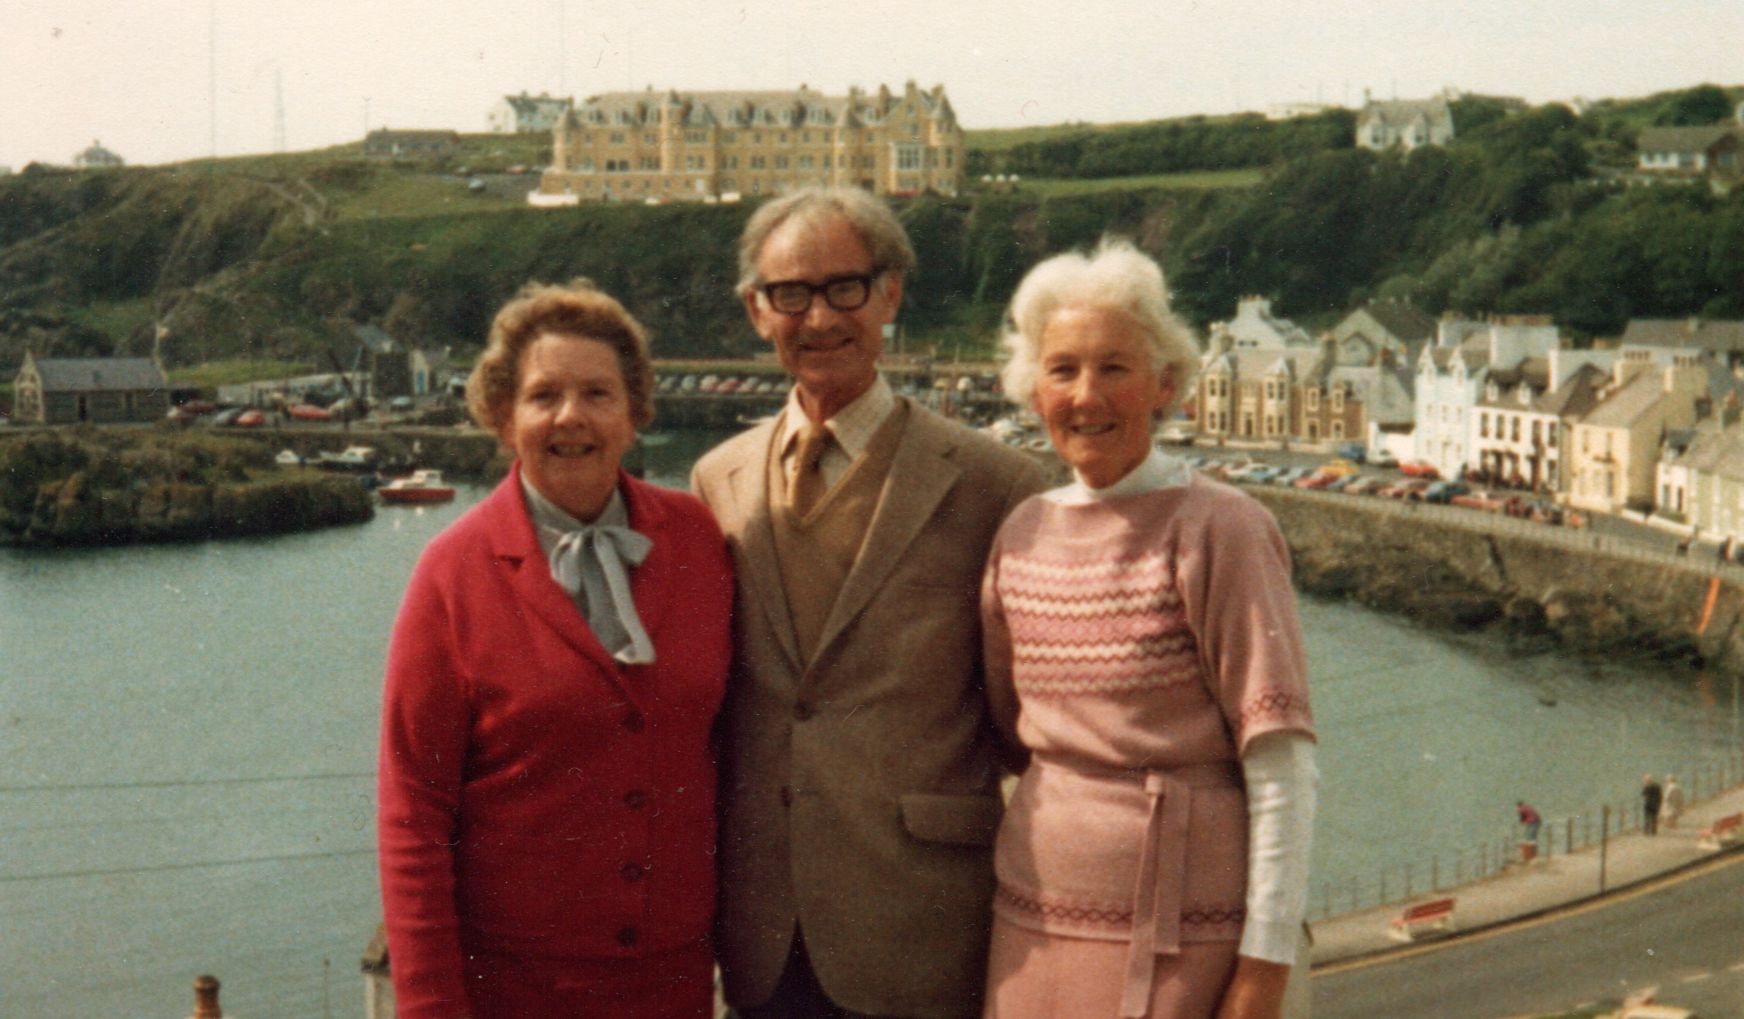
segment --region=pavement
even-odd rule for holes
[[[1419,896],[1407,902],[1331,917],[1311,924],[1313,943],[1312,961],[1316,968],[1408,950],[1412,946],[1392,939],[1390,922],[1410,904],[1451,897],[1456,900],[1452,929],[1444,934],[1425,933],[1416,943],[1459,936],[1581,904],[1706,861],[1720,852],[1744,851],[1738,843],[1717,851],[1697,845],[1702,831],[1719,818],[1744,812],[1744,788],[1742,784],[1687,808],[1675,828],[1650,836],[1634,831],[1611,837],[1604,849],[1604,890],[1600,889],[1601,853],[1597,845],[1559,856],[1541,857],[1529,863],[1517,863],[1484,880]]]

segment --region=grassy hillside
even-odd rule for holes
[[[1461,135],[1453,145],[1404,156],[1355,150],[1338,115],[1271,124],[1251,115],[1101,127],[1078,125],[972,135],[976,160],[1043,168],[995,189],[973,181],[965,196],[897,201],[920,258],[903,317],[910,346],[971,355],[986,350],[1014,284],[1040,257],[1120,232],[1165,262],[1180,310],[1200,324],[1228,316],[1242,294],[1269,294],[1280,313],[1325,322],[1367,296],[1406,296],[1431,312],[1546,312],[1582,334],[1614,332],[1631,316],[1744,315],[1744,192],[1725,197],[1690,185],[1627,189],[1606,175],[1629,160],[1639,125],[1698,115],[1742,92],[1692,90],[1597,104],[1581,117],[1558,105],[1523,111],[1480,98],[1460,102]],[[26,349],[48,354],[160,353],[177,378],[232,378],[259,363],[321,366],[356,353],[353,323],[370,323],[411,344],[476,349],[496,308],[526,282],[588,277],[621,297],[649,324],[660,357],[746,356],[760,350],[733,295],[733,244],[751,205],[528,209],[511,191],[531,181],[508,171],[548,160],[545,138],[479,135],[447,166],[364,162],[357,147],[96,173],[35,170],[0,180],[0,377],[8,377]],[[188,369],[216,361],[224,369],[192,377]],[[469,189],[477,173],[503,188]]]

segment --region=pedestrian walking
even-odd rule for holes
[[[1650,836],[1657,834],[1658,818],[1663,799],[1663,789],[1651,774],[1644,775],[1641,794],[1643,810],[1643,832]]]
[[[1659,814],[1660,820],[1667,829],[1674,829],[1685,805],[1685,795],[1684,790],[1673,775],[1668,775],[1663,788],[1663,796]]]

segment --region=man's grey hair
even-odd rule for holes
[[[1003,343],[1009,356],[1002,372],[1002,384],[1008,399],[1024,407],[1032,402],[1039,371],[1040,338],[1050,318],[1069,308],[1107,308],[1129,315],[1144,334],[1152,363],[1160,377],[1166,375],[1175,383],[1175,404],[1187,396],[1199,366],[1200,350],[1189,327],[1172,312],[1162,270],[1153,259],[1122,238],[1105,238],[1092,253],[1070,252],[1048,258],[1032,268],[1020,283],[1010,303]]]
[[[761,282],[756,263],[769,236],[790,219],[815,225],[833,215],[844,218],[871,251],[873,274],[892,272],[902,276],[915,266],[914,252],[904,229],[884,202],[863,189],[855,187],[807,187],[766,203],[750,217],[741,235],[738,246],[739,277],[735,290],[740,297],[748,296]]]

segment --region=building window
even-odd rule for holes
[[[1305,388],[1305,401],[1308,410],[1317,410],[1319,406],[1319,392],[1317,388],[1311,387]]]
[[[640,157],[640,167],[644,170],[658,170],[660,167],[658,157],[644,155]]]
[[[707,131],[690,131],[686,133],[686,141],[692,144],[702,144],[707,142]]]
[[[654,132],[644,132],[642,138],[644,144],[653,145],[658,143],[658,135]]]
[[[1514,442],[1519,442],[1520,438],[1520,420],[1518,416],[1511,418],[1510,439]]]
[[[736,131],[729,131],[731,130],[721,132],[721,141],[728,143],[736,142]]]
[[[897,147],[897,170],[902,171],[906,170],[910,171],[921,169],[923,162],[922,149],[918,146],[904,145]]]
[[[1490,433],[1490,416],[1488,412],[1484,412],[1480,414],[1480,438],[1488,438]]]
[[[751,155],[749,159],[750,168],[754,170],[766,168],[766,157],[759,155]]]
[[[609,142],[612,144],[621,144],[625,142],[626,136],[624,132],[611,132],[609,136]]]
[[[814,165],[814,158],[810,155],[802,155],[797,158],[797,167],[801,169],[812,169]]]
[[[776,155],[774,158],[774,165],[776,169],[786,169],[789,165],[789,157],[785,155]]]

